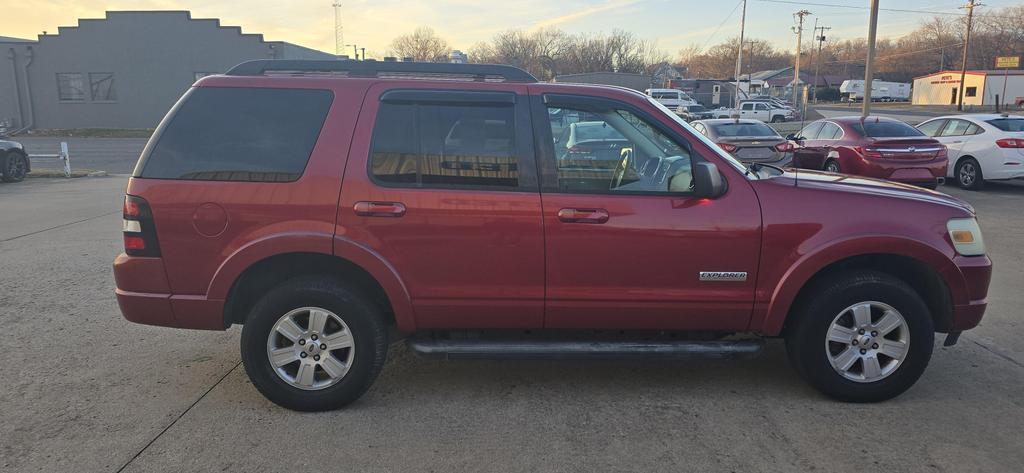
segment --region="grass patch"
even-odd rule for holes
[[[149,138],[155,129],[108,128],[76,128],[74,129],[48,129],[32,130],[24,135],[26,136],[53,137],[80,137],[103,138]]]

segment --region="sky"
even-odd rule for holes
[[[510,29],[532,30],[544,27],[556,27],[571,33],[600,33],[622,28],[654,43],[673,58],[680,49],[692,45],[708,47],[739,34],[740,0],[441,0],[419,1],[378,0],[341,0],[345,43],[367,48],[368,57],[384,57],[393,38],[422,26],[430,26],[455,49],[468,50],[478,42],[487,40],[498,32]],[[103,18],[105,10],[191,10],[193,18],[219,18],[222,25],[241,26],[245,33],[262,33],[267,40],[287,41],[330,52],[335,50],[333,0],[220,0],[214,1],[158,0],[123,1],[119,0],[0,0],[0,11],[4,12],[0,35],[33,39],[44,30],[54,34],[59,26],[76,26],[78,18]],[[770,41],[780,49],[793,51],[796,41],[793,13],[804,8],[813,14],[805,18],[805,47],[811,44],[808,32],[815,23],[833,28],[827,34],[842,40],[867,35],[868,0],[748,0],[746,36]],[[930,13],[880,11],[878,33],[880,38],[901,36],[935,14],[957,14],[964,0],[879,0],[882,8],[917,10]],[[1019,4],[1022,0],[986,0],[978,11]]]

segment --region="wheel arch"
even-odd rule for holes
[[[794,308],[813,292],[817,283],[836,273],[851,269],[870,269],[893,275],[912,286],[925,301],[931,311],[937,332],[947,332],[952,324],[952,305],[967,300],[967,288],[963,277],[952,261],[938,250],[916,241],[897,238],[879,237],[865,240],[849,240],[806,256],[795,264],[781,279],[775,288],[759,330],[763,334],[773,336],[783,333],[791,321],[790,316]],[[887,248],[884,253],[870,250],[849,252],[850,246],[880,248]]]

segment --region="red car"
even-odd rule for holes
[[[870,117],[862,121],[860,117],[841,117],[818,120],[807,125],[798,134],[787,137],[794,143],[794,167],[892,180],[934,189],[945,176],[948,163],[947,151],[945,146],[904,122],[886,117]]]
[[[947,333],[947,345],[981,321],[992,267],[972,207],[956,198],[882,181],[808,171],[791,172],[762,165],[745,167],[662,105],[641,94],[620,88],[538,82],[524,71],[506,66],[388,62],[264,60],[244,63],[221,75],[202,78],[168,113],[146,147],[129,182],[124,205],[124,252],[113,261],[117,300],[126,319],[137,323],[218,331],[240,323],[243,365],[256,388],[276,404],[299,410],[334,409],[360,398],[383,368],[390,343],[402,340],[418,355],[445,358],[672,358],[745,356],[759,353],[764,338],[783,337],[795,369],[819,390],[841,400],[867,402],[888,399],[911,387],[928,365],[935,332]],[[602,121],[624,141],[612,143],[619,161],[608,167],[603,159],[581,159],[556,140],[567,127]]]

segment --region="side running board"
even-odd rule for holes
[[[407,339],[407,347],[422,358],[455,360],[462,359],[679,359],[706,358],[749,358],[757,355],[763,350],[763,340],[713,341],[569,341],[547,340],[496,340],[440,339],[424,337]]]

